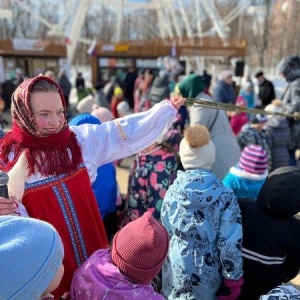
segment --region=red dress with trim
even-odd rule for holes
[[[61,236],[64,247],[65,254],[63,262],[64,266],[64,274],[59,287],[52,293],[57,299],[70,290],[71,281],[75,270],[92,254],[98,249],[109,247],[105,231],[94,194],[92,190],[90,180],[85,166],[81,164],[76,172],[69,174],[63,174],[59,176],[49,177],[39,181],[25,184],[25,190],[22,202],[26,208],[30,217],[46,221],[53,225]]]

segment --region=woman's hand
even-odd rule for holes
[[[8,198],[0,197],[0,216],[2,215],[13,214],[14,212],[15,206],[16,208],[15,201],[15,197],[11,197],[7,199]]]
[[[177,109],[182,105],[185,103],[186,99],[181,97],[175,96],[177,97],[174,97],[170,98],[170,102],[171,101],[173,106]]]

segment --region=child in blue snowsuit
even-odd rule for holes
[[[169,299],[197,299],[214,300],[222,284],[227,288],[226,294],[219,299],[237,299],[243,279],[241,247],[242,237],[241,215],[235,194],[231,189],[224,186],[214,173],[210,170],[215,158],[215,147],[210,138],[208,130],[203,125],[197,125],[186,129],[185,136],[180,144],[180,155],[185,172],[178,171],[177,178],[168,190],[165,196],[161,213],[161,220],[170,235],[170,246],[167,258],[162,271],[162,286],[163,294]]]

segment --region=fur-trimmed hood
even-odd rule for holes
[[[283,74],[287,82],[291,82],[300,77],[300,57],[296,55],[294,56],[284,57],[286,58],[282,59],[278,66],[279,72]]]

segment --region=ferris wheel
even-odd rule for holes
[[[69,61],[73,60],[77,44],[80,43],[91,44],[92,40],[80,35],[83,26],[87,15],[92,6],[96,4],[105,6],[116,13],[116,18],[113,41],[119,43],[122,39],[122,28],[124,15],[129,11],[155,11],[158,22],[158,28],[157,37],[162,38],[180,38],[184,36],[189,38],[198,37],[198,38],[215,35],[219,36],[225,43],[228,36],[228,25],[242,14],[250,5],[250,0],[243,0],[237,1],[237,5],[223,18],[217,8],[214,0],[116,0],[71,0],[65,1],[64,11],[58,22],[54,24],[50,22],[36,13],[21,0],[11,0],[15,5],[31,14],[31,16],[49,28],[48,33],[49,36],[64,36],[69,38],[73,42],[67,45],[67,54]],[[203,19],[209,20],[211,25],[209,29],[203,30]]]

